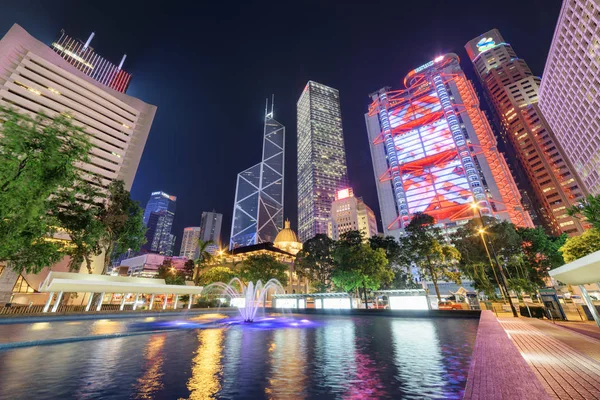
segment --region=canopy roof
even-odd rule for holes
[[[549,275],[555,279],[565,284],[578,285],[600,282],[600,251],[597,251],[553,270],[549,271]]]
[[[427,294],[424,289],[393,289],[391,290],[380,290],[373,292],[377,294],[378,294],[394,296],[426,296]]]
[[[341,292],[343,293],[319,293],[301,294],[303,293],[295,294],[273,294],[273,298],[294,298],[298,299],[303,298],[340,298],[351,297],[348,293]]]
[[[60,272],[51,271],[39,288],[39,292],[80,292],[103,293],[121,293],[144,294],[158,294],[197,295],[201,294],[203,287],[182,285],[167,285],[163,279],[143,278],[135,278],[118,276],[114,276]]]

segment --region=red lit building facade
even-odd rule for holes
[[[584,187],[572,165],[566,157],[564,152],[538,105],[538,93],[541,79],[533,75],[525,61],[517,57],[510,44],[506,43],[498,31],[494,29],[466,43],[465,47],[500,124],[501,134],[511,145],[522,168],[531,186],[542,222],[548,232],[557,235],[564,233],[573,236],[582,233],[587,227],[577,219],[569,216],[565,210],[585,195]]]
[[[520,204],[520,195],[504,158],[497,150],[495,138],[487,119],[479,107],[479,101],[472,86],[460,68],[458,55],[446,54],[410,72],[404,80],[405,89],[399,90],[383,89],[371,95],[373,101],[365,117],[371,146],[371,151],[385,235],[400,237],[415,212],[423,212],[432,216],[447,230],[452,230],[476,216],[478,212],[472,207],[475,202],[482,214],[513,222],[516,226],[533,227],[532,219]]]

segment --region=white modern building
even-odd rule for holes
[[[600,2],[596,0],[564,0],[544,71],[539,92],[539,105],[567,157],[581,178],[586,189],[593,194],[600,194],[600,27]]]
[[[182,240],[180,253],[180,257],[186,257],[195,260],[198,256],[198,240],[200,236],[201,227],[187,227],[184,228]]]
[[[304,242],[318,234],[327,234],[327,230],[332,203],[338,190],[348,187],[347,169],[341,115],[339,91],[316,82],[308,81],[297,103],[297,155],[298,213],[298,232],[300,241]]]
[[[328,224],[328,236],[334,240],[339,240],[341,235],[350,231],[360,231],[364,239],[366,240],[378,234],[376,219],[375,215],[371,208],[366,205],[361,198],[355,197],[351,188],[346,188],[337,192],[335,200],[332,204],[331,209],[331,215]]]

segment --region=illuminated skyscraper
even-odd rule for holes
[[[479,105],[479,101],[472,86],[460,68],[458,55],[446,54],[410,72],[404,80],[406,89],[400,90],[383,89],[371,95],[373,101],[365,117],[371,146],[371,151],[385,235],[400,237],[415,212],[423,212],[432,216],[449,231],[477,215],[472,206],[476,202],[482,214],[513,222],[516,226],[533,227],[530,216],[521,206],[519,193],[504,158],[497,150],[497,144],[491,128]]]
[[[337,192],[335,201],[332,204],[332,208],[330,220],[328,226],[328,236],[334,240],[339,240],[341,235],[350,231],[356,230],[360,231],[365,241],[378,233],[376,218],[374,213],[371,208],[367,206],[361,198],[355,197],[351,188],[346,188]]]
[[[284,171],[285,145],[285,127],[274,119],[273,110],[273,103],[269,113],[267,104],[265,112],[262,161],[238,174],[237,179],[230,243],[230,249],[266,242],[273,242],[278,233],[283,227]]]
[[[309,80],[297,103],[297,144],[298,164],[297,168],[298,194],[298,230],[300,241],[304,242],[318,234],[327,234],[329,220],[331,212],[331,205],[338,190],[348,187],[347,171],[339,96],[338,90],[326,86]]]
[[[539,106],[568,158],[578,173],[588,191],[593,194],[600,194],[600,30],[600,2],[592,0],[570,0],[563,3],[544,71],[539,92]]]
[[[172,196],[162,191],[158,191],[152,193],[144,211],[143,222],[148,227],[147,236],[147,242],[144,246],[144,250],[155,252],[166,255],[172,255],[175,238],[171,233],[176,207],[176,196]]]
[[[181,246],[180,252],[179,256],[194,260],[198,258],[198,240],[200,236],[201,227],[186,227],[184,229]]]
[[[535,197],[535,203],[539,208],[539,214],[547,230],[557,235],[563,233],[574,235],[583,232],[584,227],[579,220],[568,215],[565,210],[585,194],[583,186],[574,168],[567,158],[538,104],[539,77],[534,76],[524,60],[517,57],[510,44],[506,43],[498,31],[494,29],[466,43],[465,47],[485,90],[500,124],[501,134],[512,146],[521,167],[525,171]]]
[[[127,56],[125,54],[118,66],[108,61],[94,52],[93,48],[89,46],[95,34],[92,32],[86,42],[74,38],[66,34],[64,30],[61,30],[57,38],[51,45],[52,49],[72,65],[79,70],[95,80],[117,91],[124,93],[126,92],[132,76],[121,68]]]

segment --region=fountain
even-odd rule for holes
[[[234,278],[227,284],[222,282],[218,282],[208,285],[203,289],[202,294],[206,291],[221,289],[223,295],[230,297],[232,303],[235,301],[240,303],[237,306],[243,321],[246,322],[253,322],[256,316],[257,311],[261,306],[264,308],[267,294],[269,290],[273,290],[277,293],[286,293],[280,282],[276,279],[271,279],[264,284],[259,279],[256,283],[250,282],[246,285],[238,278]]]

